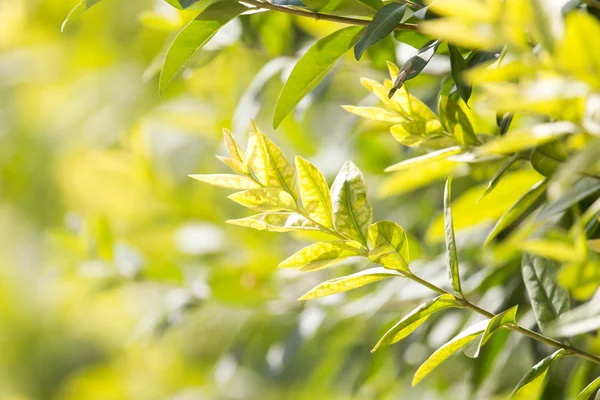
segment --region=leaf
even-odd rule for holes
[[[180,9],[184,9],[189,7],[194,4],[197,0],[164,0],[168,3],[174,7]]]
[[[367,199],[367,187],[363,174],[351,161],[347,161],[343,166],[335,179],[330,191],[333,204],[333,219],[336,230],[341,234],[349,239],[358,241],[366,247],[367,243],[367,234],[373,218],[373,210]]]
[[[479,142],[476,137],[471,123],[467,115],[458,102],[447,96],[440,96],[439,103],[439,108],[440,118],[443,124],[461,146],[477,145]]]
[[[568,293],[556,283],[556,277],[558,264],[548,259],[524,253],[522,260],[522,270],[523,278],[537,322],[542,331],[545,331],[550,323],[563,313],[569,310],[570,306],[570,301]]]
[[[232,158],[223,157],[217,155],[216,158],[228,166],[235,172],[241,175],[246,175],[249,173],[247,172],[245,164]]]
[[[443,309],[454,307],[461,307],[452,294],[444,294],[421,305],[403,318],[389,330],[383,336],[371,351],[374,352],[381,347],[395,343],[410,335],[414,331],[434,313]]]
[[[519,246],[522,251],[561,262],[581,262],[585,261],[585,253],[583,259],[578,253],[576,247],[570,242],[560,240],[542,239],[531,239],[526,241]]]
[[[406,146],[412,147],[420,145],[424,140],[442,133],[442,127],[440,123],[437,119],[427,121],[419,120],[395,125],[390,128],[390,131],[393,137],[400,143]]]
[[[93,6],[102,0],[81,0],[69,13],[63,22],[61,26],[61,32],[64,32],[68,25],[72,22],[78,18],[86,11]]]
[[[366,250],[358,243],[354,241],[333,241],[329,242],[319,242],[304,248],[299,251],[280,263],[278,268],[289,268],[304,271],[312,271],[326,268],[350,257],[357,256],[366,255]]]
[[[280,189],[274,188],[257,188],[235,193],[228,196],[229,199],[243,206],[256,211],[278,211],[282,210],[287,211],[295,211],[297,208],[297,204],[290,194]]]
[[[291,194],[294,199],[298,201],[298,191],[294,169],[280,148],[274,143],[252,122],[250,130],[250,135],[246,161],[260,182],[267,187],[279,188]]]
[[[359,107],[353,106],[345,105],[341,107],[349,112],[358,116],[376,121],[394,123],[399,123],[408,122],[406,118],[400,115],[391,112],[381,108],[375,107]]]
[[[587,302],[560,315],[558,319],[549,324],[547,331],[548,333],[556,336],[569,337],[592,331],[600,328],[600,304],[594,301],[590,302]]]
[[[476,358],[479,356],[481,349],[490,339],[495,332],[500,328],[508,324],[516,324],[516,314],[518,306],[514,306],[511,308],[498,314],[491,319],[484,333],[480,337],[478,341],[470,343],[465,350],[466,355],[472,358]],[[476,346],[470,346],[474,344]]]
[[[353,15],[372,16],[378,9],[382,7],[382,3],[381,0],[303,0],[304,4],[312,11],[324,14]]]
[[[224,128],[223,130],[224,142],[229,154],[230,154],[231,158],[240,162],[244,162],[244,154],[238,143],[237,143],[230,130]]]
[[[332,203],[327,183],[323,175],[316,167],[306,160],[301,157],[297,156],[295,160],[300,186],[300,192],[303,208],[311,219],[328,228],[334,228],[333,224]]]
[[[575,400],[588,400],[600,387],[600,377],[598,377],[582,390],[578,395]]]
[[[395,80],[392,87],[389,91],[388,98],[392,98],[395,92],[402,87],[405,82],[417,76],[427,65],[437,50],[440,43],[440,40],[432,40],[419,49],[416,54],[407,60],[403,66],[402,70],[400,71]]]
[[[457,91],[465,103],[468,104],[468,101],[471,95],[472,90],[471,85],[466,82],[464,76],[464,72],[467,68],[467,64],[460,53],[456,47],[452,45],[448,45],[449,52],[450,56],[451,70],[451,75],[454,82],[456,86]]]
[[[188,176],[199,181],[220,187],[232,189],[252,189],[261,187],[259,184],[247,177],[243,176],[228,174],[192,174]]]
[[[419,367],[415,374],[412,382],[412,386],[415,386],[424,378],[436,367],[453,354],[462,348],[484,332],[491,320],[486,319],[470,327],[459,334],[451,340],[440,347]]]
[[[400,195],[428,185],[437,181],[446,179],[449,175],[453,173],[459,164],[446,160],[440,160],[419,166],[419,174],[412,170],[406,170],[394,173],[383,181],[379,186],[378,195],[381,197],[388,197],[394,195]]]
[[[487,245],[501,232],[508,227],[527,212],[545,192],[548,182],[545,178],[533,186],[514,203],[500,218],[486,239],[485,245]]]
[[[541,361],[532,368],[527,373],[519,382],[511,394],[510,398],[513,400],[535,400],[540,398],[543,389],[544,379],[552,362],[560,357],[564,355],[564,349],[560,349],[555,352]]]
[[[402,276],[397,272],[381,267],[376,267],[365,270],[346,276],[329,280],[318,285],[298,299],[301,300],[307,300],[326,296],[355,289],[380,280]]]
[[[294,67],[277,100],[273,120],[273,127],[276,128],[287,114],[311,91],[320,83],[337,60],[359,40],[359,37],[364,28],[360,27],[348,27],[337,31],[317,41],[298,61]]]
[[[388,167],[383,171],[388,172],[400,171],[422,166],[429,163],[446,159],[451,156],[459,153],[463,151],[461,147],[455,146],[451,147],[428,153],[424,155],[408,159],[401,162]]]
[[[239,3],[230,1],[223,1],[211,4],[181,30],[172,43],[167,52],[159,81],[159,93],[163,93],[170,83],[184,66],[192,57],[195,52],[201,48],[228,22],[249,8]]]
[[[538,216],[538,220],[541,220],[565,211],[582,200],[600,191],[600,180],[592,178],[583,178],[577,182],[558,198],[545,206],[540,212]]]
[[[408,266],[410,260],[408,242],[406,234],[402,228],[396,223],[389,221],[379,221],[369,227],[368,233],[369,257],[373,262],[381,264],[387,268],[410,273]]]
[[[354,47],[354,52],[356,60],[360,60],[361,56],[367,48],[383,39],[393,32],[402,19],[407,8],[405,4],[396,3],[392,2],[385,5],[379,9],[370,23],[367,27],[363,35]]]
[[[225,221],[230,224],[260,230],[275,232],[285,232],[303,230],[315,231],[320,229],[316,225],[304,217],[296,213],[267,213],[263,214],[259,214],[244,218]]]
[[[456,244],[453,225],[451,205],[450,207],[451,199],[451,186],[452,178],[448,178],[446,182],[444,196],[444,217],[445,229],[446,251],[447,267],[450,284],[450,286],[456,295],[462,297],[462,293],[460,279],[459,267]]]
[[[508,159],[498,170],[494,175],[488,184],[485,190],[482,194],[477,201],[477,203],[480,201],[495,188],[498,183],[504,176],[508,171],[513,164],[519,159],[519,155],[515,154]]]

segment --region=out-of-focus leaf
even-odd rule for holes
[[[462,348],[475,339],[485,331],[491,320],[487,319],[479,322],[465,330],[436,350],[419,368],[416,372],[411,385],[415,386],[435,368],[454,353]]]
[[[330,195],[329,188],[325,179],[321,172],[313,165],[302,157],[296,156],[295,162],[299,180],[300,193],[302,201],[302,206],[310,218],[316,222],[329,228],[334,228],[333,224],[332,203]]]
[[[424,155],[408,159],[401,162],[388,167],[385,170],[385,172],[392,172],[405,170],[410,169],[434,162],[446,159],[451,156],[462,152],[462,148],[457,146],[453,146],[448,148],[428,153]]]
[[[223,1],[211,4],[194,19],[181,30],[171,45],[168,50],[160,76],[159,83],[159,92],[163,93],[173,79],[191,58],[197,50],[204,46],[225,24],[249,8],[239,3],[228,1]]]
[[[478,341],[470,343],[465,349],[464,351],[466,355],[472,358],[476,358],[479,356],[481,349],[490,339],[495,332],[507,324],[514,324],[516,321],[516,314],[518,306],[515,306],[498,314],[491,319],[484,333],[480,336]]]
[[[570,242],[558,240],[544,239],[531,239],[526,241],[519,246],[522,251],[537,255],[538,256],[549,258],[549,259],[561,262],[579,262],[584,261],[574,245]]]
[[[299,214],[293,213],[266,213],[264,214],[259,214],[244,218],[225,221],[230,224],[260,230],[275,232],[285,232],[301,230],[320,230],[315,224]]]
[[[298,299],[301,300],[307,300],[326,296],[355,289],[377,281],[394,277],[403,276],[397,272],[381,267],[376,267],[365,270],[346,276],[329,280],[318,285]]]
[[[374,352],[382,346],[393,344],[401,340],[409,335],[423,323],[434,313],[440,310],[453,307],[462,307],[451,294],[444,294],[421,305],[403,318],[389,330],[383,336],[371,351]]]
[[[299,0],[276,0],[271,2],[274,4],[284,6],[291,6],[304,7],[304,4]]]
[[[546,11],[546,9],[543,5],[542,0],[528,0],[531,8],[531,14],[533,18],[533,33],[542,45],[548,52],[552,53],[554,49],[554,38],[552,33],[550,17]]]
[[[544,179],[536,184],[514,203],[500,218],[486,239],[485,244],[489,244],[498,234],[508,227],[525,213],[545,192],[548,182],[548,181]]]
[[[64,32],[68,25],[72,22],[78,18],[86,11],[93,6],[102,0],[81,0],[69,13],[63,22],[61,26],[61,32]]]
[[[488,184],[485,190],[482,194],[477,201],[478,203],[482,199],[494,189],[498,183],[504,176],[508,171],[513,164],[519,159],[519,155],[515,154],[505,161],[502,166],[498,169]]]
[[[563,313],[569,310],[570,306],[570,299],[568,293],[556,283],[556,277],[558,264],[548,259],[525,253],[522,259],[522,270],[523,278],[537,322],[542,331],[545,331],[549,324]]]
[[[446,182],[444,194],[444,218],[445,230],[446,252],[447,268],[450,284],[450,286],[455,294],[462,297],[462,292],[460,279],[459,266],[456,244],[453,225],[451,205],[451,184],[452,180],[450,177]]]
[[[392,2],[387,4],[378,10],[371,22],[367,27],[363,35],[354,47],[355,58],[359,60],[366,49],[370,46],[378,42],[388,36],[396,27],[402,19],[407,8],[405,4]]]
[[[250,135],[248,147],[247,151],[248,155],[245,160],[256,176],[259,181],[267,187],[280,188],[291,194],[294,199],[298,201],[298,189],[294,169],[280,148],[274,143],[262,132],[258,128],[254,123],[251,123]]]
[[[417,53],[409,59],[406,62],[401,69],[388,93],[388,98],[391,98],[397,90],[401,88],[406,81],[414,78],[425,68],[437,50],[440,43],[440,40],[432,40],[419,49]]]
[[[381,0],[303,0],[304,4],[311,10],[315,12],[326,14],[357,15],[372,16],[383,5]]]
[[[578,395],[575,400],[588,400],[600,387],[600,377],[598,377],[582,390]]]
[[[367,199],[367,186],[363,174],[351,161],[345,163],[336,177],[330,191],[333,204],[333,219],[336,230],[346,238],[357,241],[365,246],[367,245],[367,240],[368,229],[371,224],[373,217],[373,210]]]
[[[174,7],[180,9],[184,9],[189,7],[194,4],[197,0],[164,0],[168,3]]]
[[[451,66],[451,76],[455,83],[457,91],[465,103],[468,104],[468,101],[471,95],[472,90],[471,85],[466,82],[464,75],[464,71],[466,70],[467,66],[466,62],[456,47],[452,45],[448,45],[449,50]]]
[[[299,251],[280,263],[278,268],[289,268],[304,271],[312,271],[326,268],[339,262],[347,258],[355,256],[362,256],[366,255],[366,250],[358,243],[354,241],[334,241],[330,242],[319,242],[304,248]]]
[[[229,199],[243,206],[256,211],[270,212],[268,211],[295,211],[297,208],[297,204],[290,194],[283,190],[276,188],[256,188],[234,193],[228,196]]]
[[[530,159],[533,168],[538,172],[546,177],[550,177],[559,166],[560,166],[560,162],[554,159],[543,154],[539,149],[536,149],[531,152]]]
[[[592,331],[600,328],[600,303],[592,301],[585,303],[562,314],[559,318],[548,325],[547,333],[556,336],[569,337]]]
[[[461,146],[477,145],[479,142],[476,137],[471,122],[466,113],[458,102],[451,98],[446,96],[440,96],[439,105],[440,118],[443,124]]]
[[[600,190],[600,180],[592,178],[582,178],[571,187],[557,199],[549,203],[543,208],[538,216],[538,219],[544,219],[562,212],[565,211],[580,201],[592,195]]]
[[[287,114],[311,91],[320,83],[337,60],[358,41],[364,28],[360,27],[347,27],[331,34],[317,41],[298,61],[293,69],[280,94],[277,101],[273,118],[273,126],[276,128]]]
[[[595,47],[586,46],[586,38],[591,37],[595,37],[600,34],[600,26],[597,19],[589,13],[583,12],[572,12],[565,19],[565,33],[563,38],[557,46],[556,53],[556,61],[567,71],[569,71],[579,79],[584,81],[596,88],[600,88],[600,80],[599,76],[600,68],[600,51]]]
[[[453,173],[459,164],[448,160],[440,160],[419,166],[419,174],[412,170],[407,170],[396,172],[382,182],[379,187],[378,194],[381,197],[387,197],[395,195],[401,195],[428,185],[434,182],[446,179],[449,175]]]
[[[405,231],[397,224],[390,221],[379,221],[369,227],[368,233],[369,257],[373,262],[381,264],[387,268],[405,272],[410,272],[408,267],[410,262],[408,242]]]
[[[544,384],[544,379],[552,362],[560,357],[564,355],[564,349],[560,349],[555,352],[538,363],[521,379],[511,394],[511,400],[536,400],[540,398]]]
[[[431,41],[431,38],[422,34],[418,32],[414,32],[395,30],[394,35],[395,39],[400,42],[405,43],[416,49],[418,49],[424,46]]]
[[[500,136],[504,136],[508,131],[514,117],[514,113],[508,112],[502,115],[498,114],[497,117],[497,123],[499,130],[499,132]]]
[[[220,187],[234,189],[249,189],[260,188],[261,186],[257,183],[249,178],[244,176],[228,174],[210,174],[206,175],[202,174],[191,174],[190,177],[199,181]]]

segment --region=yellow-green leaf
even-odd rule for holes
[[[220,187],[234,189],[246,189],[261,188],[260,184],[259,184],[248,177],[230,174],[190,174],[189,177],[205,183]]]
[[[538,363],[521,379],[511,394],[511,400],[535,400],[539,399],[542,393],[544,384],[544,379],[552,362],[564,355],[564,349],[560,349],[555,352]]]
[[[358,243],[354,241],[333,241],[329,242],[319,242],[304,248],[299,251],[280,263],[278,268],[289,268],[304,271],[312,271],[326,268],[350,257],[357,256],[366,255],[366,250]]]
[[[462,150],[459,146],[454,146],[448,148],[428,153],[421,156],[416,157],[405,160],[401,162],[388,167],[385,170],[385,172],[401,171],[417,167],[437,161],[444,160],[453,155],[459,154]]]
[[[102,0],[81,0],[69,13],[63,22],[61,26],[61,32],[63,32],[70,23],[78,18],[86,11],[93,6]]]
[[[223,129],[224,142],[229,154],[230,154],[231,158],[243,163],[244,161],[244,154],[242,150],[229,129]]]
[[[478,341],[470,343],[465,349],[464,351],[466,355],[472,358],[478,358],[481,349],[489,340],[494,333],[499,329],[508,324],[512,324],[516,323],[516,314],[518,306],[514,306],[509,309],[502,312],[493,317],[482,335],[480,336]],[[471,345],[475,344],[475,346]]]
[[[588,400],[600,387],[600,377],[598,377],[583,389],[578,395],[575,400]]]
[[[526,241],[519,246],[522,251],[530,253],[557,261],[562,262],[581,262],[585,261],[586,254],[580,254],[572,242],[568,242],[560,240],[544,239],[531,239]]]
[[[446,251],[447,267],[450,284],[450,286],[456,295],[462,296],[462,292],[460,280],[459,265],[452,216],[452,212],[450,204],[451,202],[451,177],[446,182],[444,196],[444,215],[445,231]]]
[[[365,270],[346,276],[329,280],[318,285],[298,299],[301,300],[307,300],[326,296],[355,289],[377,281],[389,278],[402,276],[397,272],[386,269],[382,267],[377,267]]]
[[[396,223],[389,221],[379,221],[369,227],[368,234],[369,257],[373,262],[381,264],[387,268],[405,272],[410,272],[408,267],[410,260],[408,242],[406,234],[402,228]]]
[[[441,160],[422,165],[419,169],[419,174],[411,170],[400,171],[393,174],[384,180],[379,186],[378,195],[381,197],[386,197],[404,194],[425,186],[437,181],[445,179],[454,172],[459,164],[448,160]]]
[[[423,323],[434,313],[440,310],[453,307],[461,307],[454,297],[449,294],[444,294],[421,305],[403,318],[389,330],[383,336],[371,351],[374,352],[382,346],[393,344],[401,340],[409,335]]]
[[[302,201],[302,206],[310,218],[320,224],[330,228],[334,227],[333,222],[332,203],[327,183],[321,172],[311,163],[301,157],[297,156],[295,160],[300,187],[300,193]]]
[[[301,230],[315,231],[320,229],[315,224],[304,217],[296,213],[283,212],[279,213],[267,213],[259,214],[244,218],[225,221],[230,224],[260,230],[275,232],[285,232]]]
[[[377,107],[361,107],[345,105],[341,107],[351,113],[361,117],[381,122],[387,122],[396,124],[400,123],[409,122],[406,118],[398,114],[393,113],[384,109]]]
[[[461,146],[477,145],[479,142],[476,137],[470,120],[460,104],[456,101],[446,96],[440,96],[439,105],[440,118],[443,124]]]
[[[416,372],[411,385],[415,386],[435,368],[454,353],[465,346],[484,332],[491,320],[487,319],[480,322],[470,327],[439,348],[422,364]]]
[[[519,155],[515,154],[508,159],[498,170],[494,175],[488,184],[485,190],[482,194],[477,201],[478,203],[482,199],[494,189],[498,183],[504,176],[508,171],[513,164],[519,159]]]
[[[354,240],[362,244],[366,247],[367,243],[367,233],[373,218],[373,210],[367,199],[367,186],[362,172],[350,161],[345,163],[336,177],[331,189],[331,195],[333,206],[334,225],[337,231],[348,239]]]
[[[439,120],[435,119],[430,120],[418,120],[395,125],[390,128],[393,137],[400,143],[406,146],[412,147],[420,145],[425,139],[442,133],[442,126]]]
[[[297,208],[297,204],[290,194],[280,189],[274,188],[256,188],[234,193],[228,196],[229,199],[245,207],[258,211],[278,211],[282,210],[287,211],[295,211]]]
[[[219,156],[217,154],[216,158],[228,166],[235,172],[242,175],[246,175],[247,173],[246,166],[241,162],[232,158],[225,157]]]

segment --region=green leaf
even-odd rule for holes
[[[588,400],[600,387],[600,377],[598,377],[582,390],[578,395],[575,400]]]
[[[362,244],[367,247],[367,234],[373,218],[373,210],[367,199],[367,187],[363,174],[351,161],[347,161],[343,166],[336,177],[331,189],[331,195],[333,206],[334,225],[337,231],[348,239],[354,240]]]
[[[477,201],[477,203],[482,200],[485,196],[491,192],[508,171],[513,164],[519,159],[519,154],[515,154],[508,159],[498,170],[494,175],[488,184],[485,190],[482,194]]]
[[[374,352],[382,346],[390,345],[399,341],[411,334],[434,313],[443,309],[454,307],[461,307],[452,294],[444,294],[421,305],[403,318],[389,330],[383,336],[371,351]]]
[[[462,296],[462,292],[460,280],[459,266],[453,223],[451,205],[450,207],[451,199],[451,184],[452,178],[449,178],[446,182],[444,196],[444,215],[445,231],[446,249],[447,267],[450,284],[450,286],[456,295]]]
[[[235,172],[241,175],[246,175],[249,173],[247,172],[245,164],[239,161],[232,158],[223,157],[217,155],[216,158],[228,166]]]
[[[393,32],[402,19],[407,8],[405,4],[402,4],[393,2],[387,4],[378,10],[371,22],[366,29],[363,35],[354,47],[354,53],[357,60],[360,60],[363,53],[367,48],[383,39]]]
[[[252,189],[261,187],[259,184],[247,177],[243,176],[228,174],[192,174],[188,176],[199,181],[220,187],[232,189]]]
[[[440,96],[439,103],[439,108],[440,118],[443,124],[461,146],[477,145],[479,142],[476,137],[471,123],[466,113],[458,102],[451,98],[446,96]]]
[[[68,25],[72,22],[78,18],[86,11],[93,6],[102,0],[81,0],[69,13],[63,22],[61,26],[61,32],[64,32]]]
[[[243,206],[256,211],[295,211],[297,208],[297,204],[290,194],[280,189],[274,188],[257,188],[231,194],[228,198],[233,201]]]
[[[160,75],[159,84],[159,93],[163,93],[170,83],[184,66],[192,57],[195,52],[201,48],[228,22],[249,8],[239,3],[230,1],[222,1],[211,4],[194,19],[181,30],[169,48],[166,55],[164,64]]]
[[[342,108],[349,112],[358,116],[376,121],[384,122],[397,123],[406,123],[407,121],[406,117],[396,114],[384,109],[377,107],[361,107],[346,105],[342,106]]]
[[[252,170],[260,182],[267,187],[279,188],[291,194],[294,199],[298,201],[298,191],[294,169],[279,147],[274,143],[252,122],[251,125],[249,142],[247,152],[246,162]]]
[[[302,157],[296,156],[295,160],[300,186],[300,192],[303,208],[311,219],[328,228],[334,228],[333,224],[332,203],[327,183],[321,172],[313,165]]]
[[[468,104],[468,101],[471,95],[472,90],[471,86],[465,81],[464,72],[467,68],[467,64],[460,53],[456,47],[452,45],[448,45],[450,57],[451,69],[451,75],[455,83],[457,91],[465,103]]]
[[[406,146],[412,147],[420,145],[425,140],[433,136],[440,134],[443,130],[440,122],[436,118],[428,121],[420,120],[395,125],[390,128],[390,131],[393,137],[400,143]]]
[[[320,83],[337,60],[358,41],[361,34],[365,28],[359,27],[348,27],[337,31],[317,41],[298,61],[294,67],[277,100],[273,120],[273,127],[276,128],[287,114],[311,91]]]
[[[527,212],[545,192],[548,182],[545,178],[533,186],[514,203],[500,218],[486,239],[485,244],[489,244],[498,234],[508,227]]]
[[[396,223],[389,221],[379,221],[369,227],[368,234],[369,257],[373,262],[381,264],[387,268],[410,273],[408,266],[410,260],[408,242],[406,234],[402,228]]]
[[[302,230],[313,231],[320,230],[315,224],[304,217],[296,213],[263,213],[244,218],[225,221],[230,224],[260,230],[275,232],[285,232]]]
[[[417,53],[406,61],[399,73],[394,81],[393,85],[388,94],[388,98],[392,98],[395,92],[401,88],[405,82],[417,76],[425,67],[429,62],[437,50],[440,43],[440,40],[432,40],[419,49]]]
[[[465,354],[472,358],[476,358],[479,356],[481,349],[491,338],[494,333],[502,327],[508,324],[516,324],[516,314],[518,306],[513,306],[513,307],[503,312],[498,314],[491,319],[489,324],[484,332],[480,337],[478,341],[470,343],[465,349]]]
[[[416,372],[411,385],[415,386],[424,378],[436,367],[456,352],[483,333],[486,329],[491,320],[487,319],[480,322],[470,327],[439,348],[422,364]]]
[[[164,0],[168,3],[174,7],[180,9],[184,9],[189,7],[193,5],[196,1],[197,0]]]
[[[304,248],[299,251],[280,263],[278,268],[289,268],[304,271],[312,271],[326,268],[350,257],[357,256],[362,256],[366,255],[366,250],[358,243],[354,241],[332,241],[330,242],[319,242]]]
[[[544,239],[531,239],[526,241],[519,246],[522,251],[561,262],[584,262],[586,254],[585,253],[583,259],[571,241]]]
[[[600,191],[600,180],[592,178],[583,178],[577,182],[557,199],[547,204],[540,212],[537,219],[541,220],[565,211],[582,200]]]
[[[558,264],[548,259],[525,253],[522,259],[522,270],[523,278],[537,322],[542,331],[545,331],[550,323],[563,313],[569,310],[570,306],[570,301],[568,292],[559,286],[556,281],[556,277]]]
[[[303,3],[312,11],[325,14],[349,15],[372,16],[383,5],[381,0],[303,0]]]
[[[569,337],[596,330],[600,328],[600,304],[594,301],[583,304],[571,310],[561,314],[559,318],[548,325],[547,333],[552,335],[564,337]]]
[[[231,158],[243,163],[244,161],[244,153],[238,143],[237,143],[230,130],[224,128],[223,130],[224,142],[229,154],[230,154]]]
[[[531,152],[530,159],[532,166],[535,170],[541,174],[546,177],[550,177],[554,172],[560,166],[561,162],[557,160],[542,153],[539,149],[536,149]]]
[[[536,400],[540,398],[543,390],[544,379],[552,362],[556,359],[564,355],[564,349],[560,349],[555,352],[538,363],[530,370],[527,373],[519,382],[511,394],[510,398],[513,400]]]
[[[446,159],[451,156],[462,152],[462,148],[457,146],[451,147],[428,153],[424,155],[408,159],[401,162],[388,167],[383,171],[388,172],[400,171],[422,166],[423,165],[442,160]]]
[[[307,300],[326,296],[355,289],[366,285],[375,282],[385,279],[402,276],[397,272],[386,269],[382,267],[378,267],[365,270],[346,276],[329,280],[318,285],[298,299],[301,300]]]

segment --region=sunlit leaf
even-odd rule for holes
[[[363,35],[354,47],[354,53],[357,60],[359,60],[366,49],[389,35],[401,21],[407,8],[405,4],[391,2],[387,4],[378,10],[371,22],[366,29]]]
[[[402,276],[397,272],[381,267],[376,267],[365,270],[346,276],[329,280],[318,285],[298,299],[301,300],[307,300],[326,296],[355,289],[380,280]]]
[[[547,374],[549,368],[553,361],[564,355],[564,349],[560,349],[555,352],[538,363],[521,379],[511,394],[511,400],[535,400],[539,399],[542,393],[544,384],[544,379]]]
[[[518,306],[513,306],[513,307],[494,316],[490,321],[486,329],[477,341],[471,343],[466,347],[464,351],[466,355],[472,358],[476,358],[479,356],[481,349],[491,338],[494,333],[507,324],[512,324],[516,323],[516,314]]]
[[[234,159],[240,162],[244,162],[244,153],[239,145],[233,136],[230,130],[224,128],[223,130],[224,142],[230,156]]]
[[[551,202],[544,207],[539,214],[538,219],[544,219],[562,212],[565,211],[582,200],[592,195],[600,190],[600,180],[592,178],[582,178],[571,187],[557,199]]]
[[[244,218],[225,221],[230,224],[260,230],[275,232],[285,232],[301,230],[320,230],[315,224],[304,217],[296,213],[263,213]]]
[[[382,122],[397,123],[408,122],[406,118],[400,115],[391,112],[381,108],[375,107],[359,107],[346,105],[341,107],[345,109],[345,110],[360,117]]]
[[[464,71],[466,70],[467,66],[466,62],[463,58],[458,49],[452,45],[448,45],[449,50],[451,66],[451,75],[454,82],[456,86],[457,91],[465,103],[468,104],[468,101],[471,95],[472,90],[471,85],[466,82],[464,75]]]
[[[439,103],[440,118],[443,124],[461,146],[477,145],[479,142],[476,137],[470,120],[460,104],[452,98],[445,96],[440,96]]]
[[[396,223],[389,221],[379,221],[369,227],[368,233],[369,257],[373,262],[381,264],[387,268],[405,272],[409,272],[409,264],[410,260],[408,243],[406,235],[403,229]]]
[[[439,348],[422,364],[416,372],[411,385],[415,386],[435,368],[454,353],[462,348],[475,339],[485,331],[491,320],[487,319],[479,322],[465,330]]]
[[[440,310],[453,307],[461,307],[454,297],[449,294],[444,294],[421,305],[403,318],[389,330],[386,333],[379,341],[372,350],[372,353],[382,346],[390,345],[399,341],[411,334],[415,330],[423,323],[434,313]]]
[[[520,247],[522,251],[537,255],[538,256],[561,262],[579,262],[584,261],[574,245],[570,242],[558,240],[544,239],[530,239],[521,244]]]
[[[179,9],[184,9],[191,6],[192,5],[197,1],[195,0],[165,0],[166,2]]]
[[[378,194],[381,197],[387,197],[395,195],[401,195],[428,185],[434,182],[446,179],[451,174],[454,172],[459,164],[448,160],[439,160],[430,163],[421,165],[418,170],[419,174],[412,170],[407,170],[396,172],[386,179],[379,185]]]
[[[577,396],[575,400],[588,400],[600,387],[600,377],[598,377],[582,390]]]
[[[388,96],[390,99],[394,94],[394,93],[402,87],[405,82],[417,76],[427,65],[437,50],[440,43],[440,40],[432,40],[419,49],[417,53],[406,61],[396,78],[392,86],[389,91]]]
[[[196,51],[203,47],[225,24],[249,8],[239,3],[230,1],[223,1],[211,4],[181,30],[169,48],[164,63],[160,76],[159,85],[159,92],[163,93],[170,83],[192,57]]]
[[[202,174],[191,174],[190,177],[199,181],[220,187],[234,189],[248,189],[261,188],[260,184],[259,184],[247,177],[238,175],[226,174],[210,174],[206,175]]]
[[[522,270],[523,278],[538,325],[544,331],[550,323],[563,313],[569,310],[570,306],[570,299],[568,293],[556,283],[556,277],[558,264],[548,259],[525,253],[522,259]]]
[[[69,13],[63,22],[61,26],[61,32],[64,32],[67,27],[72,22],[78,18],[86,11],[93,6],[102,0],[81,0]]]
[[[287,114],[295,107],[302,98],[311,91],[320,83],[337,60],[358,41],[364,28],[360,27],[347,27],[331,34],[317,41],[297,62],[283,88],[277,100],[273,120],[273,126],[276,128]]]
[[[297,208],[297,204],[290,194],[280,189],[274,188],[258,188],[234,193],[228,196],[229,199],[243,206],[256,211],[295,211]]]
[[[451,205],[451,184],[452,180],[450,177],[446,182],[444,194],[444,217],[445,231],[446,251],[447,267],[450,284],[450,286],[456,295],[462,296],[462,292],[460,279],[459,266],[456,244],[453,225]]]
[[[367,245],[367,234],[373,218],[373,210],[367,199],[367,187],[363,174],[351,161],[345,163],[336,177],[330,191],[333,204],[334,225],[337,231],[344,236],[349,239],[357,241],[365,246]]]
[[[513,164],[519,159],[519,155],[515,154],[505,161],[505,162],[498,170],[494,175],[488,184],[485,190],[482,194],[477,201],[478,203],[482,199],[494,189],[498,183],[504,176],[508,171]]]
[[[300,192],[303,208],[311,219],[320,224],[329,228],[334,228],[333,222],[332,203],[330,195],[329,188],[325,179],[321,172],[313,165],[301,157],[297,156],[295,160],[296,164],[296,168],[298,175]]]
[[[312,271],[326,268],[350,257],[357,256],[366,255],[366,250],[358,243],[354,241],[334,241],[330,242],[319,242],[304,248],[299,251],[280,263],[278,268],[289,268],[304,271]]]
[[[573,12],[568,15],[565,20],[565,34],[562,40],[558,43],[556,60],[566,71],[570,71],[579,79],[589,83],[596,88],[600,87],[600,51],[594,46],[587,45],[587,38],[600,36],[600,25],[595,17],[587,13],[581,12]]]
[[[224,157],[216,155],[218,156],[215,157],[228,166],[235,172],[242,175],[247,175],[247,171],[246,166],[244,163],[239,161],[232,158]]]
[[[303,3],[312,11],[324,14],[358,15],[369,16],[373,15],[383,5],[381,0],[303,0]]]
[[[390,128],[393,137],[401,144],[411,147],[420,145],[427,138],[442,133],[442,128],[441,124],[436,118],[428,121],[420,120],[395,125]]]
[[[451,156],[463,152],[461,148],[457,146],[453,146],[448,148],[428,153],[424,155],[408,159],[401,162],[388,167],[385,170],[385,172],[389,172],[400,171],[410,169],[417,167],[437,161],[446,159]]]

